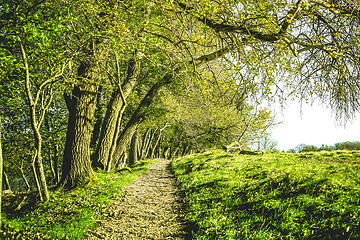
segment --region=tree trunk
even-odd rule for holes
[[[69,111],[69,115],[66,139],[64,153],[63,157],[62,174],[60,182],[60,186],[70,189],[88,182],[93,177],[93,171],[91,166],[90,151],[90,144],[92,135],[94,114],[95,113],[96,105],[97,87],[95,84],[87,83],[88,84],[74,86],[71,96],[66,94],[64,95],[67,107]],[[79,78],[86,78],[89,66],[82,62],[78,69],[78,74]]]
[[[90,143],[91,149],[95,150],[97,144],[98,138],[99,140],[100,131],[103,119],[103,113],[101,99],[101,97],[102,89],[100,85],[99,90],[99,91],[97,95],[97,101],[96,99],[97,104],[94,116],[96,121],[95,122],[92,135],[91,144]]]
[[[138,143],[137,145],[138,137],[138,128],[133,135],[131,140],[129,156],[128,163],[129,161],[128,165],[131,166],[138,160],[137,149]]]
[[[1,117],[0,120],[0,176],[3,176],[3,162],[2,151],[1,138],[2,132],[1,121]],[[2,177],[0,177],[0,228],[1,230],[2,222],[1,214],[2,198]]]
[[[170,160],[176,159],[175,158],[180,148],[178,147],[174,148],[176,149],[172,148],[171,150],[173,151],[170,151],[170,153],[168,157],[169,161]],[[173,149],[175,150],[172,150]]]
[[[133,114],[131,118],[122,132],[117,142],[117,145],[113,155],[113,160],[117,161],[122,155],[131,139],[131,138],[141,122],[144,120],[146,112],[148,108],[157,94],[162,88],[162,87],[171,82],[172,78],[172,74],[167,73],[162,80],[154,84],[152,88],[148,91],[147,95],[143,98],[140,104]]]
[[[42,193],[43,191],[44,201],[48,201],[50,197],[49,198],[49,193],[46,181],[46,178],[43,164],[42,159],[42,153],[41,155],[42,149],[42,139],[39,128],[35,128],[34,130],[35,134],[35,146],[37,150],[35,155],[36,155],[35,161],[35,165],[37,172],[38,170],[38,175],[41,188]]]
[[[22,168],[19,170],[21,171],[22,177],[27,188],[27,192],[30,192],[31,191],[31,187]],[[7,179],[7,178],[8,177],[4,178]],[[5,172],[4,173],[5,175]]]
[[[180,67],[176,67],[173,72],[167,72],[161,80],[154,84],[147,94],[142,100],[140,104],[133,114],[131,118],[122,132],[117,142],[117,145],[112,158],[116,162],[121,157],[125,150],[131,138],[141,122],[144,120],[146,112],[151,103],[157,94],[162,88],[164,86],[168,84],[173,80],[173,76],[180,71]],[[196,59],[189,61],[190,64],[200,65],[209,62],[218,58],[230,52],[231,47],[227,47],[210,54],[202,56]]]
[[[109,156],[111,151],[111,147],[115,136],[117,121],[118,117],[122,118],[122,114],[119,114],[124,104],[123,97],[125,100],[132,90],[137,80],[138,76],[140,72],[140,65],[137,60],[131,59],[128,64],[127,76],[123,84],[114,91],[110,100],[108,104],[101,130],[99,140],[95,154],[94,165],[104,168],[109,160]],[[122,97],[121,91],[124,93]],[[117,77],[120,79],[120,76]]]
[[[60,179],[59,174],[59,148],[57,144],[55,147],[55,152],[53,161],[53,165],[55,174],[55,180],[56,184],[58,184]]]
[[[156,132],[156,130],[152,130],[154,129],[150,130],[150,136],[146,146],[144,157],[144,159],[149,158],[147,157],[151,154],[148,153],[151,153],[152,145],[153,140]]]
[[[35,153],[34,153],[31,165],[33,173],[34,178],[39,195],[40,201],[43,201],[43,194],[41,188],[40,180],[39,179],[38,172],[36,168],[36,158],[37,152],[35,149]]]
[[[159,129],[159,133],[156,141],[150,153],[150,158],[154,158],[154,153],[155,154],[155,158],[156,157],[160,158],[158,153],[160,150],[160,140],[162,136],[162,132],[164,131],[167,126],[167,124],[165,124],[165,126],[161,129]]]
[[[56,144],[54,147],[54,153],[52,153],[52,150],[50,146],[49,153],[49,158],[50,168],[53,178],[53,184],[55,184],[55,185],[59,183],[59,179],[58,162],[58,151],[59,153],[58,147]]]
[[[37,186],[41,200],[49,201],[49,196],[44,169],[42,161],[42,137],[40,132],[40,128],[47,110],[49,108],[52,101],[52,95],[53,97],[51,86],[49,96],[44,96],[41,92],[51,80],[49,79],[40,84],[36,92],[35,97],[32,92],[32,85],[30,79],[30,71],[24,46],[20,44],[22,55],[23,62],[25,70],[25,86],[28,103],[30,110],[30,118],[32,129],[34,134],[35,146],[35,151],[33,161],[33,169],[35,180],[37,180]],[[39,117],[37,117],[37,105],[39,100],[41,94],[41,107]]]
[[[3,181],[5,181],[5,185],[8,190],[11,191],[12,191],[11,186],[9,181],[8,176],[3,168]]]
[[[116,143],[120,133],[121,125],[121,121],[124,108],[125,109],[123,104],[123,110],[120,110],[117,120],[116,124],[115,128],[116,127],[113,139],[111,145],[110,150],[106,164],[106,168],[105,168],[107,172],[110,172],[112,168],[112,164],[113,160],[112,158],[116,147]]]
[[[166,146],[165,146],[162,152],[162,156],[160,156],[164,159],[168,159],[168,153],[170,149],[170,146],[168,145]]]
[[[150,128],[148,128],[144,134],[143,139],[141,143],[141,148],[139,148],[139,159],[142,160],[144,158],[145,150],[147,146],[149,136],[150,132]]]
[[[191,145],[189,144],[185,144],[183,150],[183,151],[181,155],[182,157],[188,154],[191,148]]]

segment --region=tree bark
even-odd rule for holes
[[[93,177],[93,171],[91,166],[90,151],[90,146],[92,134],[94,114],[96,108],[97,86],[91,83],[84,83],[86,84],[74,86],[71,95],[64,94],[67,107],[69,111],[69,115],[66,139],[64,153],[63,157],[62,174],[60,182],[60,186],[70,189],[88,182]],[[82,61],[78,69],[78,73],[79,79],[86,78],[89,66]]]
[[[116,161],[119,159],[125,150],[131,138],[141,122],[144,120],[146,112],[151,103],[159,91],[167,84],[171,82],[173,75],[168,73],[159,81],[153,85],[146,95],[142,100],[138,107],[133,114],[131,118],[122,132],[117,142],[117,145],[113,155],[113,160]]]
[[[43,198],[43,194],[41,188],[40,180],[39,179],[38,172],[36,168],[36,162],[35,164],[36,160],[37,151],[35,148],[35,153],[34,153],[31,165],[32,169],[35,182],[39,195],[40,202],[41,201],[45,200]]]
[[[171,160],[175,159],[176,156],[180,148],[178,147],[177,147],[172,151],[170,153],[168,159]]]
[[[50,93],[48,96],[44,96],[45,94],[43,91],[47,86],[51,82],[52,78],[50,78],[40,84],[37,90],[35,95],[33,95],[30,77],[30,68],[28,64],[27,57],[24,47],[21,43],[20,45],[23,62],[25,70],[25,86],[28,103],[30,110],[30,116],[31,124],[34,136],[35,144],[35,148],[33,162],[33,170],[34,176],[37,181],[37,186],[39,193],[40,199],[47,201],[49,200],[49,196],[44,169],[42,161],[42,137],[40,132],[40,128],[47,110],[50,106],[52,100],[53,94],[50,86]],[[37,105],[39,101],[41,95],[41,108],[40,113],[38,118],[37,116]],[[55,76],[60,76],[62,73],[58,75]]]
[[[150,128],[148,128],[144,134],[143,138],[141,142],[141,147],[139,147],[139,159],[142,160],[144,158],[145,150],[147,146],[149,136],[150,132]]]
[[[46,178],[43,164],[42,159],[42,153],[41,155],[42,147],[42,140],[39,129],[37,129],[36,134],[37,135],[36,139],[36,143],[35,145],[37,149],[35,164],[39,179],[44,198],[44,201],[48,201],[50,198],[50,197],[46,181]]]
[[[58,145],[56,145],[52,148],[54,148],[54,152],[53,154],[52,149],[50,146],[49,153],[49,158],[50,168],[53,178],[53,184],[55,184],[55,185],[59,183],[59,173],[58,169],[59,165],[58,160],[58,155],[59,151],[58,149]]]
[[[116,143],[120,133],[121,125],[121,121],[123,112],[125,109],[125,105],[123,105],[122,108],[119,113],[118,116],[115,128],[116,128],[115,130],[114,137],[113,137],[111,145],[110,150],[107,161],[105,167],[106,165],[106,171],[109,172],[111,171],[112,167],[112,157],[116,147]]]
[[[167,126],[167,124],[165,124],[165,126],[161,129],[159,129],[159,133],[156,141],[152,149],[151,148],[150,157],[153,158],[154,158],[154,153],[156,158],[156,156],[159,157],[159,154],[156,154],[156,151],[158,150],[155,150],[160,148],[160,146],[159,145],[161,137],[162,137],[162,133],[165,129]],[[160,151],[159,149],[158,152]]]
[[[137,145],[138,137],[138,128],[133,135],[131,140],[129,156],[128,165],[131,166],[138,160],[138,157],[137,152],[138,152],[137,148],[138,144]]]
[[[150,132],[150,136],[146,145],[145,153],[144,155],[144,159],[148,158],[149,154],[150,156],[149,152],[150,154],[153,146],[152,145],[152,143],[155,136],[156,130],[157,129],[153,130],[155,129],[151,129]]]
[[[162,156],[161,157],[165,159],[168,159],[168,154],[170,150],[170,146],[168,145],[166,146],[165,146],[163,151],[162,152]]]
[[[99,140],[95,154],[94,165],[100,167],[104,168],[107,164],[111,150],[111,148],[115,135],[118,117],[122,118],[122,114],[119,114],[124,104],[123,97],[126,99],[134,87],[140,72],[140,65],[138,60],[132,59],[128,62],[127,76],[122,85],[115,90],[112,94],[112,96],[108,104],[104,119],[101,130]],[[121,96],[121,89],[123,92],[123,96]],[[117,77],[120,79],[120,76]]]
[[[3,168],[3,181],[5,181],[5,185],[8,190],[11,191],[12,191],[11,186],[9,181],[8,176]],[[27,181],[24,183],[29,183]]]
[[[101,95],[102,89],[100,85],[99,90],[97,96],[97,101],[96,99],[97,104],[94,116],[96,121],[95,122],[92,135],[91,144],[91,149],[95,149],[99,138],[101,127],[103,120],[103,113],[101,101]]]

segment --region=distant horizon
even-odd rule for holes
[[[334,115],[330,109],[314,104],[313,106],[303,103],[302,108],[299,102],[287,102],[288,106],[283,109],[279,107],[274,107],[270,108],[276,115],[276,121],[282,123],[272,130],[272,139],[278,142],[276,148],[281,151],[285,151],[293,149],[301,144],[312,145],[319,147],[323,144],[332,146],[337,143],[351,141],[360,141],[360,114],[355,115],[357,118],[351,121],[347,122],[345,126],[341,126],[336,120]]]

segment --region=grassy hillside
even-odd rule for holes
[[[297,154],[282,153],[251,156],[247,155],[217,153],[211,152],[199,155],[191,155],[177,160],[172,163],[172,167],[181,184],[186,202],[186,214],[188,219],[195,224],[194,239],[344,239],[360,239],[360,152],[332,152]]]
[[[37,204],[34,201],[36,197],[32,195],[14,196],[7,196],[3,201],[5,214],[3,232],[0,233],[0,239],[79,239],[86,233],[88,229],[96,226],[96,219],[112,213],[107,213],[109,206],[114,198],[121,196],[123,187],[137,179],[139,175],[146,172],[150,164],[158,160],[150,160],[136,166],[132,170],[132,172],[124,171],[120,173],[109,173],[103,172],[95,173],[96,175],[92,182],[85,186],[68,192],[58,191],[51,193],[51,198],[50,202]]]

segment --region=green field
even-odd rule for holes
[[[344,152],[326,152],[298,154],[294,153],[286,153],[255,155],[226,154],[219,151],[187,156],[173,162],[172,167],[181,185],[182,191],[186,204],[185,209],[186,217],[193,225],[193,239],[344,239],[360,239],[360,151]]]

